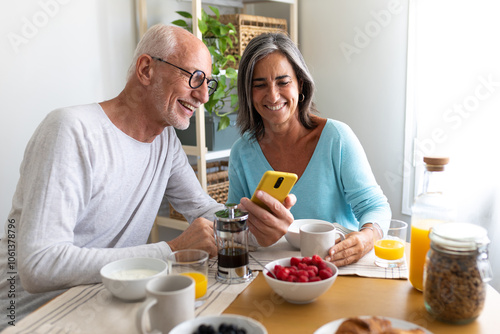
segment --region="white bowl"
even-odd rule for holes
[[[298,249],[300,249],[300,226],[307,224],[313,223],[318,224],[323,224],[332,225],[330,222],[322,220],[316,219],[297,219],[299,220],[294,220],[294,222],[288,227],[288,231],[285,235],[286,240],[294,247]]]
[[[100,272],[103,284],[112,294],[118,298],[129,301],[139,300],[145,298],[146,294],[146,285],[151,279],[162,275],[166,275],[168,271],[168,264],[164,261],[154,258],[128,258],[115,261],[103,266]]]
[[[332,277],[324,280],[313,282],[294,282],[282,281],[274,278],[267,275],[269,271],[274,270],[275,265],[290,266],[290,257],[287,258],[280,259],[269,263],[265,266],[266,270],[264,270],[264,276],[267,282],[274,291],[277,294],[290,303],[299,304],[304,304],[312,302],[318,298],[330,288],[338,276],[338,269],[333,263],[324,261],[332,269],[333,273]]]
[[[204,324],[213,326],[216,332],[220,324],[224,323],[228,324],[232,324],[240,328],[245,329],[247,333],[258,334],[267,334],[267,331],[263,325],[255,320],[249,317],[231,314],[221,314],[223,315],[211,316],[206,316],[200,317],[190,320],[185,321],[181,323],[172,329],[168,334],[183,334],[192,333],[196,331],[200,325]]]

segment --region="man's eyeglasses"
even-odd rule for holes
[[[197,89],[203,84],[205,80],[207,80],[208,92],[209,96],[213,94],[216,90],[218,85],[217,81],[213,79],[208,79],[203,71],[199,70],[196,70],[192,73],[186,70],[164,60],[158,57],[152,57],[152,59],[163,62],[170,65],[175,67],[189,74],[190,76],[189,82],[189,86],[193,89]]]

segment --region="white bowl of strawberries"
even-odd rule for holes
[[[309,303],[315,300],[330,288],[338,276],[338,268],[332,263],[325,261],[318,255],[311,257],[292,257],[276,260],[266,265],[264,273],[267,282],[276,294],[280,296],[288,302],[296,304],[304,304]],[[273,272],[276,278],[270,273]]]

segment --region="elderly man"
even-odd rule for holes
[[[15,321],[64,290],[75,285],[100,282],[99,271],[102,266],[117,259],[132,257],[149,257],[164,258],[172,251],[190,248],[202,249],[214,256],[217,252],[212,229],[213,213],[222,208],[203,191],[174,132],[174,128],[185,129],[196,108],[206,102],[218,83],[211,78],[211,57],[205,45],[193,35],[178,27],[157,25],[149,29],[137,47],[124,90],[115,98],[104,102],[59,109],[50,113],[37,129],[27,147],[21,169],[21,175],[5,229],[15,231],[15,257],[0,257],[0,269],[4,277],[0,280],[1,307],[4,311],[10,307],[15,307]],[[243,199],[242,203],[250,213],[249,223],[253,242],[263,246],[273,244],[284,234],[293,217],[288,210],[296,201],[292,195],[282,205],[266,193],[259,193],[259,198],[274,210],[270,213]],[[146,243],[163,196],[189,220],[191,226],[178,237],[170,241],[151,244]],[[0,243],[2,254],[7,254],[10,238],[4,238]],[[3,316],[0,328],[15,324],[11,318]]]

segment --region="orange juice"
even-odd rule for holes
[[[430,248],[429,232],[431,227],[442,222],[441,220],[431,219],[425,219],[413,222],[412,221],[410,244],[410,256],[409,279],[412,285],[419,291],[423,291],[423,274],[426,255]]]
[[[380,258],[386,260],[397,260],[403,258],[404,254],[404,244],[402,241],[390,239],[377,240],[374,246],[375,251],[375,255]]]
[[[202,297],[206,294],[207,290],[208,281],[207,277],[203,274],[198,272],[188,272],[180,274],[183,275],[188,276],[194,279],[195,283],[195,298],[197,299]]]

